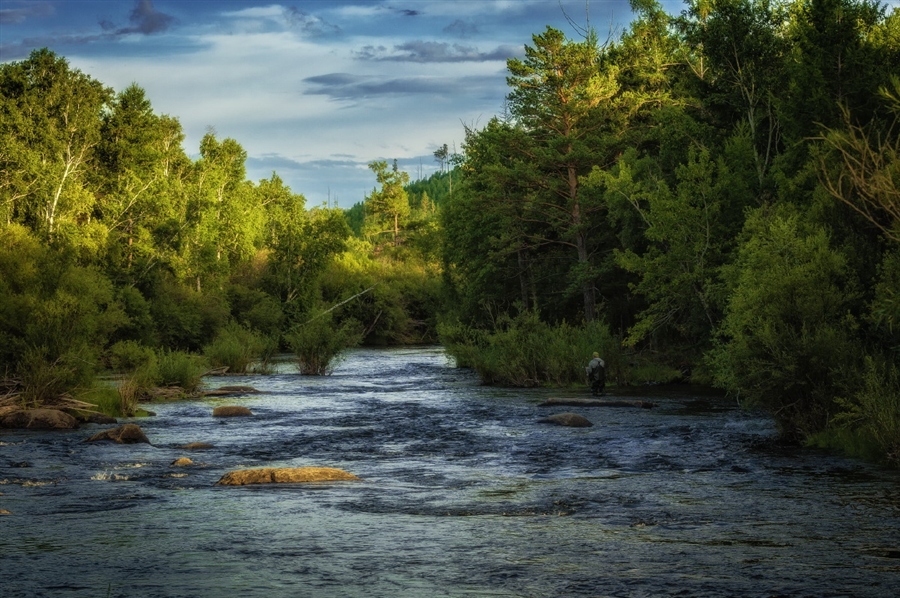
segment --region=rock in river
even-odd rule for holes
[[[135,424],[124,424],[122,426],[100,432],[89,438],[84,442],[93,442],[105,440],[109,440],[121,444],[149,443],[149,440],[140,427]]]
[[[9,428],[44,429],[73,429],[78,427],[79,423],[74,417],[62,411],[56,409],[42,408],[32,409],[12,412],[4,417],[0,421],[0,427]]]
[[[237,470],[226,473],[217,483],[217,485],[238,485],[280,483],[292,483],[355,480],[360,480],[357,476],[336,468],[322,467],[301,467],[297,468],[268,468]]]
[[[212,416],[216,417],[231,417],[252,416],[253,414],[249,408],[241,406],[222,406],[214,408]]]
[[[177,448],[189,450],[201,450],[214,448],[214,445],[208,443],[200,442],[194,442],[183,445]]]
[[[593,423],[583,416],[573,413],[558,413],[539,420],[540,423],[550,423],[563,426],[574,427],[589,427],[593,426]]]

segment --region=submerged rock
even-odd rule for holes
[[[574,427],[589,427],[593,426],[593,423],[583,416],[573,413],[560,413],[540,419],[538,423],[549,423],[563,426]]]
[[[102,424],[106,425],[118,423],[118,420],[114,417],[102,413],[90,412],[85,413],[79,413],[74,416],[79,420],[84,423]]]
[[[92,442],[108,440],[121,444],[149,443],[149,440],[140,427],[135,424],[126,424],[122,426],[100,432],[89,438],[84,442]]]
[[[234,386],[223,386],[216,389],[208,390],[200,392],[202,396],[226,396],[246,394],[258,394],[262,392],[250,386],[242,386],[236,385]]]
[[[212,415],[215,417],[233,417],[252,416],[253,414],[249,408],[242,406],[222,406],[214,408]]]
[[[336,468],[320,467],[300,467],[298,468],[268,468],[237,470],[227,473],[218,481],[216,485],[240,485],[278,483],[297,483],[331,481],[337,481],[360,480],[357,476]]]
[[[7,428],[40,429],[76,429],[79,425],[76,418],[60,410],[47,408],[37,408],[12,412],[3,417],[0,421],[0,427]]]
[[[209,449],[214,448],[214,445],[208,443],[200,442],[194,442],[179,446],[178,448],[187,450],[198,450]]]

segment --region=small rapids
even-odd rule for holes
[[[456,368],[439,347],[351,351],[330,377],[302,377],[286,362],[274,375],[209,378],[209,386],[251,385],[261,394],[146,405],[158,415],[136,420],[153,444],[83,443],[86,438],[109,426],[87,425],[73,432],[0,431],[0,510],[0,591],[1,598],[64,597],[524,596],[825,596],[879,597],[900,595],[900,473],[812,451],[778,447],[770,419],[743,411],[723,397],[686,387],[628,389],[628,398],[655,401],[656,409],[537,406],[551,396],[584,396],[584,391],[482,387],[472,372]],[[359,482],[226,487],[214,485],[229,469],[261,467],[341,467],[363,479]],[[541,417],[565,411],[580,413],[596,424],[586,429],[539,424]],[[252,409],[251,418],[212,418],[214,406],[239,404]],[[177,447],[194,442],[209,442],[214,448],[190,451]],[[178,457],[192,458],[191,467],[172,467]]]

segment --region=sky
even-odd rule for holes
[[[248,152],[247,177],[254,181],[270,177],[273,171],[311,206],[325,204],[347,208],[362,200],[376,186],[374,174],[366,165],[375,160],[394,161],[414,179],[427,177],[439,168],[433,152],[444,144],[461,151],[465,127],[480,128],[502,111],[506,93],[506,59],[523,54],[533,35],[552,25],[574,40],[587,22],[602,36],[615,35],[632,19],[627,0],[85,0],[0,0],[0,62],[24,60],[33,49],[47,47],[68,60],[70,65],[119,92],[134,82],[144,89],[156,113],[178,117],[186,136],[184,148],[190,157],[198,157],[200,139],[211,130],[221,139],[232,137]],[[671,15],[684,9],[681,1],[667,0],[661,3]]]

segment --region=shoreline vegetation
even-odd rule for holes
[[[714,386],[748,407],[768,410],[784,439],[900,467],[900,77],[900,10],[867,0],[689,0],[680,15],[668,15],[655,0],[633,0],[631,25],[603,42],[590,27],[573,39],[550,27],[526,41],[524,56],[509,59],[505,111],[480,128],[466,127],[463,147],[434,151],[441,171],[416,182],[388,160],[369,163],[376,187],[350,210],[308,205],[273,172],[269,179],[246,180],[246,152],[237,141],[206,134],[196,159],[188,158],[178,117],[156,113],[138,83],[116,92],[45,48],[0,70],[0,410],[53,406],[131,418],[152,393],[191,396],[201,391],[203,374],[212,370],[265,375],[278,355],[289,352],[302,375],[328,375],[349,347],[441,343],[460,367],[472,367],[486,385],[584,387],[584,365],[595,350],[604,357],[610,384],[685,383]],[[121,376],[113,386],[98,377],[106,371]]]

